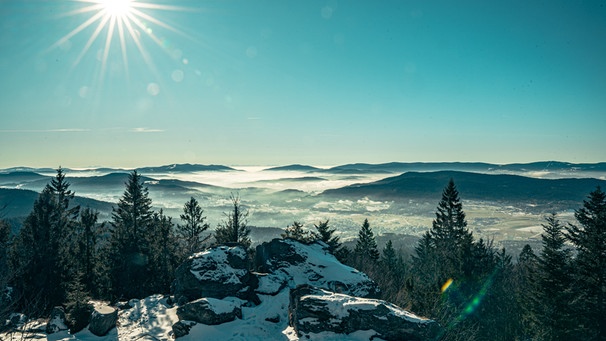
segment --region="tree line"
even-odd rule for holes
[[[368,219],[361,224],[355,246],[351,250],[342,244],[328,220],[317,222],[311,231],[296,221],[285,229],[282,236],[308,243],[322,240],[339,260],[367,274],[381,286],[383,299],[440,322],[444,329],[443,340],[606,340],[606,195],[599,187],[588,195],[581,208],[575,211],[576,224],[562,224],[555,214],[547,216],[543,225],[542,248],[537,253],[527,244],[514,261],[504,248],[497,249],[492,240],[476,239],[467,227],[466,217],[455,183],[451,180],[442,193],[431,228],[422,236],[410,257],[394,249],[392,240],[379,250]],[[22,311],[32,317],[45,316],[53,306],[64,305],[72,332],[85,327],[91,310],[87,302],[92,298],[113,301],[144,297],[156,293],[169,293],[175,268],[187,257],[211,244],[210,226],[197,200],[192,197],[184,206],[180,224],[176,224],[160,210],[154,211],[147,190],[136,170],[130,173],[122,196],[113,211],[110,222],[100,224],[97,211],[72,205],[73,194],[60,167],[56,176],[40,194],[18,234],[12,237],[8,224],[0,219],[0,288],[6,288],[0,298],[0,321],[11,311]],[[239,197],[231,195],[232,206],[214,232],[213,243],[240,243],[252,252],[247,222],[248,212],[241,206]]]

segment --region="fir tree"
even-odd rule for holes
[[[147,242],[149,246],[149,261],[147,267],[147,272],[153,275],[153,281],[150,281],[148,291],[151,293],[161,293],[166,294],[170,292],[170,286],[174,278],[174,272],[181,260],[177,238],[173,228],[173,224],[171,218],[164,215],[162,210],[153,214],[152,222],[150,226],[150,232],[147,236]]]
[[[81,210],[78,228],[78,250],[77,259],[79,259],[82,282],[85,288],[89,292],[94,292],[97,286],[96,277],[98,272],[97,267],[99,263],[98,250],[100,236],[103,231],[104,223],[99,226],[97,223],[99,212],[87,207]]]
[[[436,251],[440,253],[441,260],[443,264],[442,268],[444,277],[456,279],[461,279],[465,275],[470,276],[472,262],[467,262],[471,257],[473,237],[467,228],[467,223],[465,214],[453,179],[451,179],[442,194],[442,198],[437,207],[436,217],[432,223],[432,227],[430,231],[431,239],[433,245]]]
[[[359,231],[358,238],[354,251],[354,253],[358,256],[373,262],[377,262],[380,256],[377,246],[375,238],[367,218]]]
[[[519,338],[524,340],[531,339],[538,335],[539,326],[538,313],[541,303],[540,299],[538,298],[539,286],[538,276],[539,270],[538,258],[534,253],[529,244],[526,244],[518,257],[518,261],[515,267],[514,278],[516,282],[514,293],[518,306],[520,310],[519,315],[519,328],[518,332]]]
[[[61,282],[57,272],[58,256],[55,246],[57,237],[53,235],[53,219],[55,210],[57,206],[55,197],[49,188],[45,188],[40,194],[34,203],[31,213],[27,216],[10,252],[10,262],[15,276],[14,285],[20,299],[18,303],[20,308],[25,308],[35,316],[40,316],[48,311],[53,306],[62,303],[63,299],[60,294]]]
[[[8,251],[10,247],[10,225],[0,218],[0,321],[4,321],[8,318],[12,305],[12,301],[10,295],[6,292],[8,284],[12,276],[9,267],[9,255]]]
[[[148,195],[148,189],[144,187],[141,177],[136,170],[129,174],[125,191],[112,213],[110,244],[109,248],[110,276],[114,295],[123,298],[130,298],[141,297],[151,293],[146,292],[150,278],[146,270],[149,262],[149,247],[146,235],[150,232],[150,226],[152,222],[153,212],[151,206],[152,202]]]
[[[177,225],[178,234],[185,244],[184,256],[188,256],[202,250],[205,242],[211,237],[211,235],[203,236],[203,233],[209,229],[209,224],[205,222],[207,216],[203,216],[204,211],[200,206],[198,202],[195,198],[191,197],[189,201],[184,204],[183,211],[179,218],[185,223],[182,225]]]
[[[590,193],[588,199],[583,201],[583,207],[575,212],[575,217],[579,225],[570,224],[566,227],[567,237],[577,249],[577,256],[573,264],[577,272],[577,277],[574,285],[576,305],[582,308],[577,312],[583,318],[579,332],[587,340],[606,340],[606,282],[606,195],[598,186],[597,189]]]
[[[313,233],[316,238],[321,241],[325,243],[329,246],[329,250],[334,254],[338,251],[341,246],[339,239],[339,237],[334,235],[337,229],[331,229],[329,225],[329,220],[327,220],[318,222],[318,224],[314,224],[314,228],[318,231]]]
[[[227,219],[227,220],[220,224],[215,231],[215,239],[218,244],[227,243],[240,243],[247,249],[251,246],[251,241],[249,237],[250,229],[247,224],[248,211],[244,211],[241,206],[239,197],[233,195],[230,197],[233,207],[232,211],[228,213],[224,213]]]
[[[542,329],[542,338],[550,340],[569,340],[572,336],[567,334],[570,328],[569,322],[572,318],[569,314],[571,308],[570,303],[571,269],[568,263],[570,256],[570,251],[565,244],[566,240],[563,231],[563,227],[555,214],[553,214],[545,218],[547,224],[542,224],[543,232],[541,236],[543,246],[539,260],[539,285],[541,289],[537,292],[540,304],[539,315],[539,319]]]
[[[304,225],[296,221],[294,221],[292,225],[288,226],[283,234],[281,234],[282,238],[290,238],[306,243],[310,241],[311,241],[311,237],[309,236],[309,232],[304,231],[303,226]]]

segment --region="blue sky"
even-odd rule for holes
[[[576,162],[606,162],[606,6],[603,1],[219,1],[133,1],[130,23],[140,48],[123,25],[124,49],[116,23],[108,46],[109,22],[99,27],[104,16],[75,34],[69,33],[105,8],[103,3],[85,13],[77,11],[96,4],[76,1],[4,0],[0,5],[0,167],[23,166],[115,166],[128,167],[177,163],[213,163],[233,165],[270,165],[296,163],[330,165],[353,162],[426,161],[482,161],[498,163],[556,160]]]

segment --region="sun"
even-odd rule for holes
[[[91,33],[72,65],[72,70],[85,58],[96,41],[102,41],[101,53],[96,55],[101,62],[101,68],[97,80],[102,84],[107,68],[107,61],[111,50],[119,50],[127,79],[128,73],[129,59],[127,55],[127,45],[131,45],[141,56],[152,72],[156,73],[155,67],[150,54],[145,45],[145,41],[151,42],[161,48],[166,49],[163,39],[155,34],[152,26],[183,35],[185,34],[160,20],[152,13],[159,11],[190,11],[191,9],[172,5],[156,4],[149,0],[144,1],[130,0],[71,0],[75,3],[82,5],[77,8],[62,15],[65,16],[84,16],[84,21],[62,37],[46,50],[49,51],[58,48],[80,33],[87,31]]]
[[[98,0],[99,4],[102,5],[103,9],[109,17],[113,17],[122,18],[128,16],[131,12],[133,8],[133,0]]]

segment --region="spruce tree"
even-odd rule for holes
[[[170,286],[174,278],[174,272],[178,265],[182,259],[180,253],[179,246],[171,218],[164,215],[162,209],[160,212],[154,213],[150,227],[150,232],[147,236],[147,242],[149,246],[149,259],[147,267],[147,272],[153,276],[153,280],[149,284],[148,292],[153,293],[161,293],[166,294],[170,292]]]
[[[450,179],[449,183],[443,191],[441,200],[438,204],[436,214],[436,218],[433,220],[430,232],[432,243],[436,251],[440,253],[441,260],[444,264],[441,268],[443,271],[442,275],[447,278],[460,279],[465,275],[470,276],[472,262],[471,264],[470,260],[472,251],[473,237],[467,228],[467,223],[465,214],[453,179]]]
[[[152,201],[149,197],[147,188],[143,186],[143,182],[136,170],[130,173],[125,185],[126,189],[117,206],[113,208],[109,251],[110,275],[113,294],[120,298],[139,298],[151,293],[146,291],[152,279],[147,271],[149,260],[149,247],[147,236],[150,231],[153,216]]]
[[[587,340],[606,340],[606,282],[606,194],[599,187],[590,193],[588,199],[583,201],[583,207],[575,212],[575,217],[579,225],[570,224],[566,227],[567,237],[575,247],[577,252],[573,265],[577,272],[574,295],[577,307],[583,307],[577,312],[582,318],[578,332]]]
[[[0,321],[4,321],[8,318],[12,305],[12,299],[6,290],[9,282],[12,276],[9,267],[9,255],[8,251],[10,247],[11,233],[9,224],[0,218]]]
[[[538,277],[539,269],[538,257],[534,253],[530,245],[526,243],[518,257],[518,261],[514,269],[515,288],[514,293],[519,309],[519,330],[518,332],[519,338],[524,340],[533,339],[539,335],[539,325],[538,314],[541,303],[539,296],[540,285]]]
[[[184,256],[188,256],[194,253],[201,251],[203,249],[204,243],[212,236],[209,234],[203,237],[203,233],[209,229],[209,224],[205,222],[207,216],[203,216],[204,211],[200,206],[197,200],[192,196],[189,201],[184,204],[183,211],[179,218],[185,223],[182,225],[177,225],[177,232],[184,244]]]
[[[329,225],[329,220],[327,220],[318,222],[318,224],[314,224],[314,228],[318,231],[313,233],[316,238],[321,241],[325,243],[329,246],[329,250],[334,254],[338,251],[341,246],[339,239],[339,237],[334,235],[337,229],[331,229]]]
[[[544,339],[555,340],[569,340],[572,336],[568,334],[570,327],[570,323],[571,319],[570,312],[571,307],[570,303],[571,297],[570,293],[571,285],[571,279],[570,275],[571,271],[568,261],[570,257],[570,251],[565,244],[566,240],[563,231],[563,226],[557,218],[555,214],[545,217],[546,224],[542,224],[543,232],[541,236],[543,246],[539,260],[539,285],[541,289],[537,292],[540,304],[538,317],[540,322],[542,331],[541,335]]]
[[[354,251],[357,256],[374,262],[378,261],[380,254],[378,250],[375,238],[367,218],[365,220],[362,226],[359,231],[358,238]]]
[[[215,239],[218,244],[227,243],[240,243],[247,249],[251,246],[251,241],[249,236],[250,232],[250,229],[247,224],[248,211],[244,211],[241,206],[239,197],[233,195],[230,197],[233,206],[232,211],[228,213],[224,213],[226,220],[218,226],[215,232]]]
[[[290,238],[306,243],[310,241],[311,239],[308,232],[304,231],[303,226],[300,222],[294,221],[293,224],[287,227],[284,232],[281,236],[283,238]]]
[[[32,211],[26,218],[21,229],[12,246],[10,254],[11,267],[14,273],[14,284],[19,300],[18,304],[20,308],[25,309],[34,316],[40,316],[49,311],[52,306],[62,303],[62,298],[60,294],[61,282],[57,272],[58,259],[55,241],[57,237],[53,235],[54,213],[57,207],[56,200],[51,190],[47,187],[40,194],[34,203]]]

